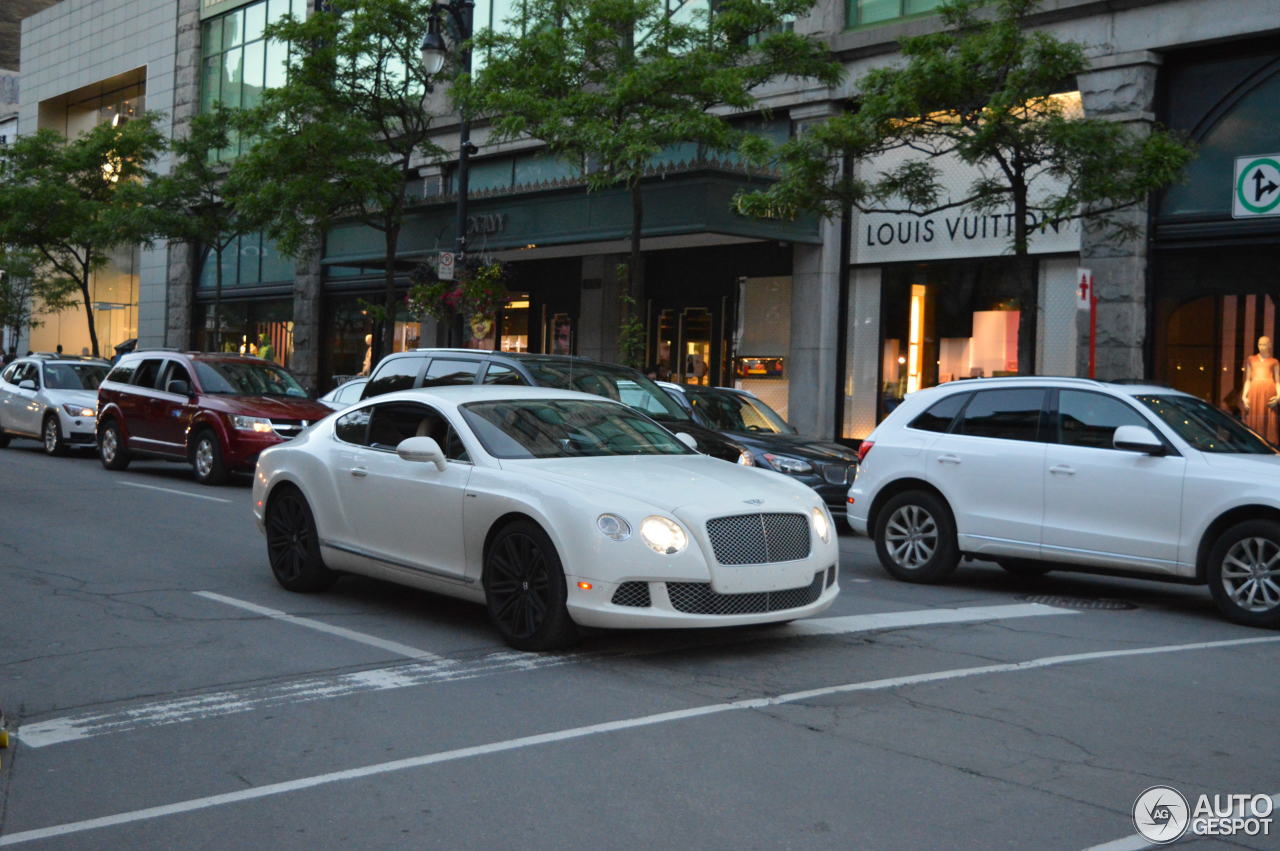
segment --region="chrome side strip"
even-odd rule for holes
[[[959,537],[1002,543],[1016,544],[1022,546],[1039,546],[1041,549],[1082,554],[1086,555],[1137,562],[1154,562],[1182,567],[1189,566],[1184,563],[1173,560],[1159,559],[1151,557],[1141,557],[1103,551],[1097,551],[1081,548],[1042,544],[1033,544],[1028,542],[989,536],[961,533]]]
[[[439,578],[467,584],[472,584],[476,581],[472,578],[459,576],[419,565],[388,558],[364,549],[321,539],[320,545],[399,568],[407,569],[426,574]]]

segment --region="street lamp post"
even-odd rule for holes
[[[450,0],[432,5],[428,22],[428,31],[420,47],[422,63],[428,74],[433,77],[443,69],[449,49],[442,33],[442,16],[447,14],[453,24],[457,37],[457,44],[461,45],[460,68],[462,74],[469,75],[471,70],[471,51],[468,43],[473,33],[474,0]],[[457,196],[455,216],[455,269],[461,272],[465,269],[467,247],[469,176],[469,158],[477,149],[470,141],[470,121],[464,104],[460,110],[458,167],[457,172]],[[448,329],[449,345],[462,345],[461,316]]]

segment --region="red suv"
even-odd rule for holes
[[[257,358],[220,354],[149,350],[123,355],[99,387],[97,429],[99,454],[106,469],[124,470],[136,454],[185,461],[193,465],[197,480],[208,485],[222,483],[231,471],[252,471],[261,450],[296,436],[307,425],[332,413],[328,407],[309,399],[306,391],[289,372],[275,363]]]

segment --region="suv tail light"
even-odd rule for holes
[[[860,463],[864,461],[867,455],[874,445],[874,442],[869,440],[864,440],[860,445],[857,451],[858,459]]]

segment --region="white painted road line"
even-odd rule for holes
[[[193,493],[183,490],[125,481],[120,481],[118,484],[131,487],[141,488],[175,494],[216,502],[229,504],[233,502],[229,499]]]
[[[1280,641],[1279,636],[1092,652],[1040,658],[1019,662],[955,669],[819,688],[774,696],[706,705],[545,733],[359,767],[148,808],[0,836],[0,847],[126,824],[294,792],[323,785],[365,778],[399,771],[564,741],[745,709],[760,709],[841,694],[884,690],[976,676],[1037,669],[1116,658],[1222,648]]]
[[[344,638],[352,641],[386,650],[400,656],[423,661],[429,661],[442,665],[453,664],[452,660],[447,659],[434,653],[308,618],[292,615],[288,613],[207,591],[192,592],[198,596],[278,620]]]
[[[1143,849],[1159,847],[1170,842],[1156,843],[1136,833],[1132,835],[1087,848],[1085,851],[1139,851]],[[1238,803],[1232,807],[1232,815],[1243,818],[1249,815],[1244,812],[1243,803]],[[1280,793],[1271,796],[1273,812],[1280,814]],[[1194,821],[1182,838],[1187,839],[1200,835],[1193,831]],[[1217,837],[1224,840],[1229,841],[1231,837]],[[1191,796],[1187,795],[1189,802]]]
[[[17,730],[17,738],[25,747],[38,748],[109,734],[197,721],[246,712],[367,693],[438,684],[513,672],[524,671],[639,653],[607,652],[558,655],[505,652],[493,653],[467,664],[449,664],[439,661],[400,665],[343,674],[314,677],[146,703],[109,712],[93,712],[28,723]],[[1045,615],[1077,613],[1034,603],[954,609],[932,609],[819,619],[789,625],[767,635],[771,639],[817,634],[832,635],[894,628]],[[722,640],[743,640],[726,634]],[[213,599],[231,600],[214,594]],[[212,592],[196,592],[208,597]]]

